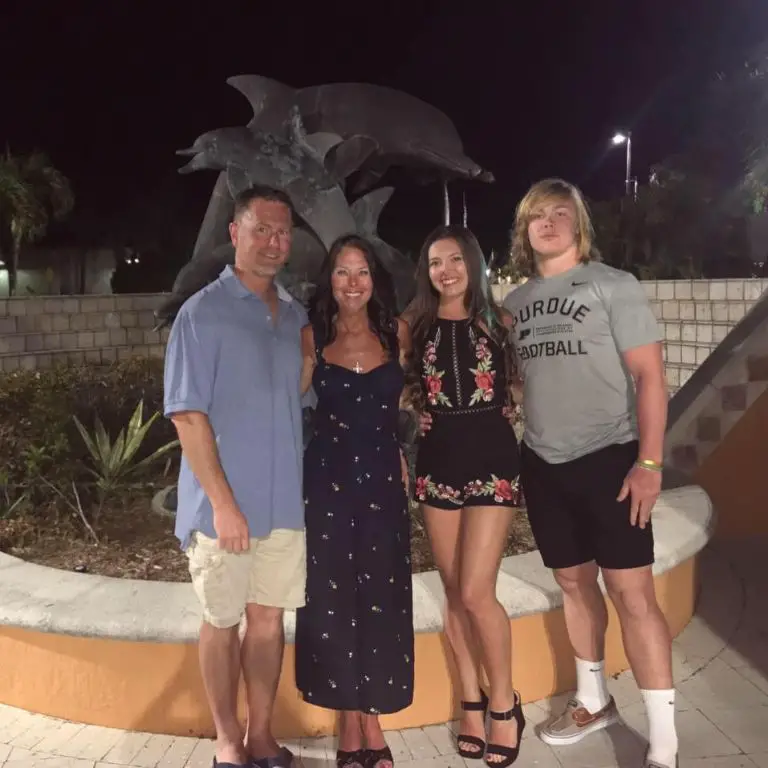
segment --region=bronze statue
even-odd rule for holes
[[[192,158],[180,171],[215,170],[219,173],[190,262],[179,272],[169,298],[158,312],[161,324],[170,323],[184,300],[217,277],[224,265],[233,262],[234,252],[229,241],[228,226],[233,214],[233,197],[250,185],[261,184],[281,189],[290,196],[298,217],[291,257],[279,280],[300,300],[307,299],[328,247],[337,237],[355,232],[371,240],[394,281],[400,310],[411,300],[415,264],[381,239],[377,231],[379,216],[394,191],[392,187],[375,187],[390,167],[404,167],[418,181],[446,183],[453,179],[493,181],[493,176],[466,156],[454,126],[442,112],[410,95],[384,87],[362,84],[327,84],[297,90],[262,76],[246,75],[230,78],[227,82],[246,96],[255,114],[247,127],[218,128],[197,138],[191,147],[178,153]]]

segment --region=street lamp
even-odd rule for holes
[[[632,145],[631,132],[617,132],[612,139],[613,146],[619,146],[626,143],[626,163],[625,186],[625,191],[627,196],[634,196],[633,192],[635,185],[632,177],[631,168],[631,147]]]

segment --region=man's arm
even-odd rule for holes
[[[625,478],[618,500],[631,499],[630,523],[645,528],[661,489],[664,434],[666,429],[667,401],[660,330],[641,284],[629,274],[624,274],[615,286],[610,296],[609,309],[611,330],[623,362],[635,383],[639,447],[637,461]]]
[[[235,552],[248,550],[249,536],[247,522],[239,509],[220,462],[214,433],[208,417],[212,397],[215,374],[214,352],[200,335],[193,317],[183,307],[172,327],[166,351],[164,378],[165,415],[172,421],[177,431],[183,454],[211,504],[213,511],[213,523],[221,548]]]
[[[639,460],[649,460],[661,465],[663,458],[663,448],[667,417],[667,395],[662,354],[662,347],[660,343],[652,343],[624,351],[623,359],[635,383],[637,408],[637,416],[639,436]]]
[[[233,552],[248,551],[250,536],[247,522],[239,508],[220,462],[214,434],[207,415],[196,411],[183,411],[172,414],[171,419],[177,431],[182,450],[191,469],[211,504],[213,512],[213,522],[220,548]]]
[[[214,509],[225,509],[237,505],[232,491],[220,462],[214,434],[207,415],[197,411],[174,412],[171,419],[177,431],[182,450],[190,467]]]

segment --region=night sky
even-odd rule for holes
[[[650,165],[683,148],[714,72],[737,62],[768,33],[768,4],[763,0],[479,0],[456,2],[429,0],[249,2],[157,1],[40,2],[4,0],[0,9],[0,142],[18,153],[40,147],[73,182],[78,204],[73,223],[87,240],[88,224],[152,202],[167,213],[167,225],[197,229],[216,174],[177,175],[183,160],[173,154],[209,129],[246,123],[252,114],[244,98],[224,82],[228,76],[249,73],[266,75],[296,87],[334,81],[372,82],[405,90],[443,110],[456,124],[468,155],[497,175],[495,185],[468,185],[469,221],[486,248],[503,247],[517,200],[531,182],[545,175],[561,175],[579,184],[595,199],[622,194],[624,150],[610,148],[610,137],[617,127],[633,129],[636,175],[644,182]],[[440,188],[400,188],[384,213],[383,234],[402,246],[418,247],[418,240],[441,219]],[[453,197],[459,214],[461,186],[456,184]]]

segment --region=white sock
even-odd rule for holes
[[[640,690],[646,707],[649,724],[649,740],[650,744],[648,758],[652,761],[671,768],[675,768],[676,757],[678,750],[678,741],[675,724],[675,690]]]
[[[603,709],[609,703],[610,698],[604,674],[604,661],[597,662],[584,660],[576,657],[577,685],[577,698],[592,715]]]

